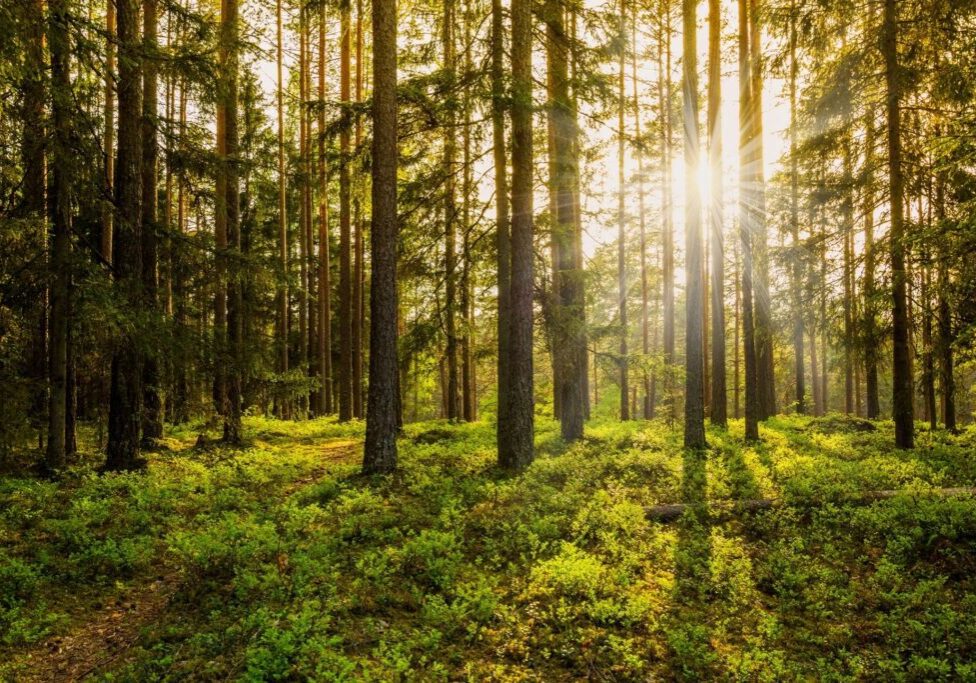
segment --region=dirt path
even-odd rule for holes
[[[28,683],[79,681],[120,663],[139,641],[145,628],[162,620],[172,600],[182,590],[183,576],[177,570],[169,570],[164,574],[144,579],[126,588],[117,596],[109,596],[108,601],[100,608],[74,623],[66,634],[54,636],[31,648],[20,657],[16,680]],[[287,483],[281,489],[281,497],[287,497],[320,480],[334,466],[351,462],[357,451],[357,440],[338,439],[313,445],[323,449],[321,465],[301,477]]]

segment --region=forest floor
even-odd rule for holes
[[[539,418],[536,462],[523,474],[508,477],[494,467],[494,425],[409,424],[401,444],[401,472],[389,478],[359,476],[363,424],[321,420],[298,423],[248,418],[245,449],[194,446],[201,424],[173,428],[144,473],[98,475],[99,456],[92,445],[61,481],[0,477],[0,680],[394,680],[549,681],[704,680],[976,680],[976,500],[969,496],[930,496],[934,488],[976,485],[976,429],[959,435],[922,431],[912,452],[894,450],[891,423],[828,418],[778,417],[762,425],[762,445],[744,446],[741,422],[709,431],[710,450],[703,456],[683,453],[680,429],[661,422],[594,422],[582,443],[565,447],[554,422]],[[715,514],[717,501],[764,498],[783,501],[775,510]],[[673,522],[649,518],[648,509],[675,501],[696,503]],[[854,493],[895,489],[905,492],[888,500],[852,504]]]

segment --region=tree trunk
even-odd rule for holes
[[[50,288],[48,367],[49,384],[48,401],[48,435],[45,468],[55,473],[66,465],[66,425],[68,369],[69,305],[72,216],[71,209],[73,185],[72,170],[75,164],[70,149],[70,109],[73,98],[72,93],[70,56],[72,51],[70,36],[69,11],[66,0],[49,0],[49,15],[47,37],[50,45],[52,118],[53,132],[52,159],[53,179],[50,198],[52,222],[52,233],[50,263],[53,276]]]
[[[397,174],[396,31],[396,7],[394,3],[372,2],[373,53],[373,91],[372,198],[370,320],[369,386],[363,468],[364,473],[386,473],[395,470],[397,457],[396,438],[401,410],[400,403],[397,346],[397,247],[398,239],[396,178]]]
[[[299,283],[298,292],[299,336],[296,356],[299,369],[303,375],[307,375],[309,358],[307,352],[310,335],[309,324],[309,295],[311,279],[309,270],[311,209],[310,204],[309,157],[310,143],[309,120],[307,116],[309,94],[308,89],[308,77],[310,57],[308,13],[304,3],[299,3],[299,59],[298,63],[299,97],[298,107],[299,127],[298,187],[299,193]],[[308,416],[308,396],[303,392],[298,402],[298,412],[303,418]]]
[[[446,355],[448,380],[447,391],[447,419],[456,421],[461,415],[459,388],[457,318],[457,249],[456,245],[457,229],[457,210],[455,192],[456,143],[454,138],[456,127],[453,105],[448,105],[443,126],[444,217],[445,253],[445,309]],[[453,0],[445,0],[443,4],[442,31],[443,69],[446,75],[447,100],[455,99],[455,52],[454,23],[456,19]]]
[[[143,152],[141,173],[142,179],[142,274],[145,311],[154,316],[159,313],[158,234],[158,208],[157,191],[158,169],[158,144],[156,134],[156,122],[158,115],[157,90],[157,70],[154,53],[158,50],[157,37],[157,0],[143,0],[143,79],[142,136]],[[146,352],[143,362],[143,391],[142,440],[147,445],[163,436],[160,360],[156,348]]]
[[[509,404],[510,347],[509,338],[511,322],[511,275],[510,210],[507,171],[507,150],[505,136],[505,111],[506,103],[504,57],[503,17],[501,0],[492,0],[491,21],[491,46],[492,130],[495,194],[497,269],[498,292],[497,301],[497,334],[498,338],[497,361],[497,410],[496,439],[500,453],[508,425],[507,411]]]
[[[949,267],[951,249],[945,221],[945,180],[943,172],[939,171],[936,175],[936,214],[939,224],[939,230],[943,237],[938,256],[938,324],[940,376],[943,422],[946,430],[955,433],[957,429],[956,418],[953,349],[955,334],[953,327],[949,299],[951,282]],[[936,138],[940,137],[941,131],[937,129]]]
[[[463,131],[462,246],[461,309],[464,322],[461,341],[462,359],[462,412],[464,421],[475,421],[477,408],[473,343],[473,336],[475,327],[474,312],[471,249],[471,206],[474,187],[472,161],[471,117],[472,111],[471,87],[465,84],[463,95],[464,126]],[[471,11],[470,2],[465,5],[463,22],[464,32],[464,58],[463,67],[465,75],[472,73],[471,48]]]
[[[852,300],[854,295],[853,288],[853,255],[852,250],[853,218],[853,180],[850,141],[845,138],[843,166],[845,193],[842,203],[843,257],[844,299],[843,303],[844,345],[844,365],[845,413],[849,415],[853,413],[853,365],[854,361],[853,348],[854,344]]]
[[[342,108],[340,138],[340,232],[339,329],[340,356],[339,361],[339,421],[348,421],[353,417],[352,356],[353,311],[352,292],[350,140],[351,117],[350,106],[350,54],[351,50],[350,9],[348,3],[343,3],[340,12],[340,99]]]
[[[686,366],[684,444],[686,448],[701,449],[706,446],[704,422],[704,385],[703,310],[705,299],[703,277],[703,252],[701,222],[701,207],[697,174],[699,159],[697,51],[696,45],[697,5],[696,0],[683,0],[683,97],[684,152],[686,195],[685,222],[687,290],[686,317]]]
[[[712,424],[725,427],[727,423],[726,344],[725,335],[725,293],[722,162],[721,100],[721,3],[717,0],[709,0],[709,45],[708,116],[709,165],[711,188],[708,211],[711,252],[712,373],[711,384],[710,419]]]
[[[115,50],[116,30],[116,0],[106,0],[106,38],[103,123],[104,187],[106,194],[110,197],[113,189],[114,179],[115,94],[114,81],[114,74],[116,66]],[[102,258],[106,264],[112,264],[113,222],[113,213],[112,202],[105,198],[102,204],[100,251]]]
[[[866,415],[868,419],[877,419],[880,415],[878,380],[878,343],[875,292],[875,268],[876,260],[874,236],[874,182],[873,178],[874,158],[874,135],[873,112],[869,112],[865,117],[864,191],[863,203],[864,223],[864,269],[862,279],[863,311],[863,334],[866,393]]]
[[[116,211],[113,228],[113,268],[118,292],[123,296],[131,311],[139,310],[142,298],[141,205],[142,128],[141,49],[139,31],[139,0],[117,0],[117,25],[119,50],[118,97],[118,155],[114,182]],[[142,395],[142,372],[140,355],[132,339],[119,340],[113,353],[106,470],[132,469],[142,465],[138,458]]]
[[[329,414],[333,413],[331,338],[331,304],[328,184],[325,159],[325,111],[322,105],[325,101],[326,47],[325,43],[326,21],[326,7],[323,3],[319,9],[318,58],[318,97],[320,105],[318,112],[318,157],[317,174],[319,197],[319,223],[318,227],[319,247],[319,277],[318,286],[319,328],[318,342],[320,393],[318,410],[320,414]]]
[[[888,159],[891,225],[889,239],[893,300],[892,318],[893,330],[893,413],[896,445],[900,448],[912,448],[914,444],[914,432],[912,394],[913,388],[909,341],[909,321],[907,307],[907,275],[905,263],[905,233],[903,215],[903,175],[901,166],[900,111],[901,74],[897,55],[898,26],[896,0],[885,0],[881,38],[881,49],[885,65]]]
[[[353,309],[352,350],[353,360],[352,377],[353,415],[358,419],[364,418],[363,391],[363,372],[365,308],[364,300],[365,282],[364,255],[364,221],[361,203],[362,185],[361,183],[354,198],[354,214],[355,234],[353,242],[354,255],[353,276]],[[362,104],[364,67],[363,60],[363,13],[362,0],[356,0],[356,72],[355,101]],[[357,113],[355,124],[355,148],[358,154],[362,138],[362,115]]]
[[[618,129],[617,133],[618,173],[618,222],[617,249],[619,332],[619,352],[620,420],[630,420],[629,397],[628,307],[627,302],[628,287],[626,265],[626,210],[625,199],[626,195],[625,164],[625,105],[626,9],[626,0],[620,0],[619,19],[620,40],[619,45],[618,82]]]
[[[638,9],[635,3],[632,9],[631,70],[632,82],[635,146],[635,154],[637,161],[638,212],[640,252],[641,320],[641,350],[646,364],[652,352],[650,342],[648,248],[645,201],[645,176],[643,142],[641,136],[641,117],[638,81],[638,39],[637,35]],[[644,419],[651,419],[653,415],[651,383],[651,372],[645,367],[642,372],[642,381],[643,401],[641,411]]]
[[[753,83],[749,72],[750,56],[747,0],[738,0],[739,18],[738,46],[739,50],[740,120],[740,140],[739,147],[740,171],[739,228],[742,252],[742,306],[743,354],[745,381],[745,437],[747,441],[759,440],[758,425],[760,413],[755,330],[753,315],[753,253],[752,248],[754,229],[753,192],[747,189],[753,177],[750,166],[753,162],[754,154],[750,147],[752,143],[751,119],[752,115],[752,91]]]
[[[566,442],[582,439],[584,423],[583,364],[585,360],[585,336],[583,316],[584,299],[583,282],[575,232],[577,223],[574,184],[577,171],[575,112],[569,90],[569,43],[564,20],[565,8],[562,0],[548,0],[545,6],[548,66],[550,89],[550,117],[552,133],[552,176],[551,189],[555,210],[552,220],[554,245],[557,258],[554,299],[555,334],[553,340],[558,382],[556,391],[560,406],[561,435]]]
[[[234,271],[228,281],[227,338],[226,343],[228,354],[226,392],[227,396],[223,440],[235,446],[241,442],[242,389],[244,370],[243,337],[243,295],[245,274],[242,268],[239,193],[239,165],[237,103],[238,83],[237,79],[238,59],[238,11],[237,0],[222,0],[221,13],[221,69],[224,80],[224,111],[222,172],[225,178],[224,220],[227,232],[227,256]]]
[[[803,249],[800,239],[799,229],[798,150],[797,92],[798,71],[797,48],[798,41],[796,0],[792,0],[790,10],[790,32],[789,39],[790,61],[790,127],[789,131],[790,149],[789,153],[790,165],[790,226],[793,251],[790,270],[794,295],[792,303],[793,309],[793,339],[796,413],[802,414],[806,413],[804,332],[804,322],[802,290],[802,261],[800,257]]]
[[[288,372],[289,364],[288,339],[289,333],[289,312],[287,276],[288,268],[287,182],[285,158],[284,102],[283,53],[282,0],[276,0],[276,66],[277,74],[276,91],[278,178],[278,258],[281,271],[277,287],[276,326],[277,369],[280,376]],[[280,419],[289,418],[288,400],[279,394],[276,398],[275,413]]]
[[[533,330],[533,188],[532,13],[531,0],[512,0],[511,10],[512,42],[511,50],[512,72],[512,204],[511,239],[511,305],[510,309],[508,403],[505,416],[507,421],[499,446],[499,465],[509,469],[522,469],[532,462],[534,453]]]
[[[671,419],[677,418],[677,397],[675,389],[675,373],[673,367],[675,359],[674,259],[673,210],[671,180],[672,150],[672,127],[671,114],[672,106],[671,83],[671,20],[669,3],[661,3],[666,13],[663,21],[664,33],[658,40],[658,59],[661,76],[658,83],[659,106],[663,120],[661,127],[662,161],[662,281],[663,319],[663,352],[665,391],[668,414]]]

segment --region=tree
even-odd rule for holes
[[[363,470],[366,474],[391,472],[396,469],[399,390],[397,344],[397,263],[398,238],[397,215],[397,98],[396,9],[394,3],[372,2],[373,66],[372,221],[370,234],[371,256],[369,383]]]
[[[138,0],[117,0],[117,26],[119,55],[118,96],[118,152],[114,187],[116,212],[113,224],[113,267],[117,293],[133,312],[139,310],[142,290],[141,213],[142,123],[141,53]],[[138,457],[142,401],[142,371],[140,354],[132,338],[118,340],[113,351],[106,469],[123,470],[137,468],[142,464]]]
[[[711,188],[708,211],[711,252],[710,274],[712,283],[711,295],[712,330],[712,371],[710,417],[712,424],[724,427],[727,423],[727,399],[726,376],[724,241],[723,214],[721,105],[721,5],[719,0],[709,0],[708,28],[709,32],[708,57],[708,110],[707,114],[709,171]]]
[[[508,427],[507,413],[510,397],[508,388],[510,352],[509,334],[511,323],[511,274],[510,211],[507,166],[508,162],[505,129],[506,96],[504,78],[504,27],[501,0],[492,0],[491,13],[491,106],[495,199],[495,229],[497,260],[497,403],[496,438],[500,450]]]
[[[340,195],[340,222],[339,259],[340,263],[339,286],[339,378],[338,396],[340,421],[349,421],[353,416],[353,346],[353,335],[351,229],[350,125],[352,120],[350,109],[351,85],[350,63],[351,41],[349,2],[344,2],[340,9],[340,100],[342,108],[341,114],[339,175]]]
[[[620,420],[630,420],[629,404],[630,400],[629,381],[628,323],[626,254],[627,250],[626,242],[625,181],[625,103],[626,5],[625,0],[621,0],[619,12],[619,57],[617,79],[618,130],[617,135],[618,186],[617,199],[617,261],[619,342],[618,353],[620,396]]]
[[[510,303],[509,356],[507,389],[508,405],[505,410],[507,423],[498,446],[498,464],[507,469],[522,469],[531,463],[534,455],[533,372],[533,219],[532,78],[532,9],[530,0],[511,0],[512,140],[511,299]]]
[[[453,104],[449,104],[446,109],[443,133],[444,214],[445,254],[445,323],[447,378],[446,417],[450,420],[457,420],[461,415],[459,388],[457,314],[457,228],[456,224],[457,210],[455,193],[456,153],[456,125]],[[453,0],[444,0],[442,30],[443,66],[448,97],[453,98],[455,94],[455,48],[454,25],[456,20]]]
[[[893,416],[895,424],[895,439],[897,447],[908,449],[914,446],[913,402],[912,398],[913,386],[909,339],[909,324],[907,304],[907,274],[905,262],[905,244],[903,178],[901,163],[901,138],[900,105],[902,77],[899,65],[897,48],[898,34],[898,20],[895,0],[884,0],[881,32],[881,49],[884,65],[886,96],[888,167],[890,210],[889,254],[892,280],[893,396]]]
[[[686,313],[686,366],[684,444],[686,448],[699,449],[706,447],[704,424],[704,356],[702,327],[704,299],[700,195],[696,176],[699,160],[698,93],[696,46],[696,0],[683,0],[683,106],[685,181],[686,202],[685,217],[687,292]]]
[[[282,0],[276,0],[276,65],[277,73],[276,104],[277,118],[278,206],[278,258],[281,271],[277,287],[276,327],[277,363],[277,371],[283,375],[288,372],[289,362],[288,344],[289,324],[289,311],[287,278],[288,268],[288,236],[285,149],[284,108],[283,104],[284,90],[282,55],[283,51]],[[279,418],[287,418],[289,413],[285,399],[279,396],[276,400],[276,413]],[[326,388],[327,403],[331,394]]]
[[[320,6],[318,42],[318,98],[320,102],[317,119],[318,129],[318,161],[317,165],[318,197],[319,276],[318,287],[319,327],[318,344],[320,392],[318,410],[319,414],[329,414],[333,412],[333,393],[331,329],[332,325],[331,303],[329,213],[325,150],[326,129],[324,104],[325,98],[326,49],[326,7],[324,3]],[[283,193],[281,199],[281,211],[285,210]],[[283,155],[281,165],[280,175],[283,175]],[[282,319],[287,320],[287,309]],[[287,363],[287,348],[284,356]],[[283,261],[287,257],[282,253]]]

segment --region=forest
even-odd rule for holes
[[[976,681],[976,0],[13,0],[0,5],[0,680],[16,681]]]

